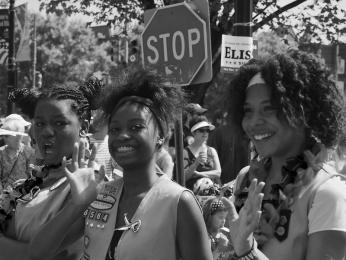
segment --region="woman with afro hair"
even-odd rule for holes
[[[246,233],[242,232],[244,248],[247,242],[248,251],[242,254],[247,259],[263,259],[255,255],[260,250],[267,258],[275,260],[292,260],[345,259],[346,247],[346,185],[342,176],[338,175],[334,169],[325,163],[327,158],[326,149],[334,145],[341,131],[343,123],[342,112],[342,99],[328,72],[314,55],[295,50],[291,50],[284,54],[277,54],[263,61],[253,60],[242,67],[230,84],[230,112],[233,123],[241,127],[254,146],[256,153],[249,166],[241,170],[236,180],[234,202],[237,209],[241,209],[248,194],[248,186],[253,178],[265,183],[263,190],[262,213],[258,226]]]

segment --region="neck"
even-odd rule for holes
[[[204,140],[196,140],[189,146],[193,148],[198,148],[206,144],[206,141]]]
[[[142,167],[138,167],[124,169],[123,175],[124,185],[124,194],[128,196],[139,194],[148,191],[154,184],[159,177],[156,172],[156,166],[155,168],[156,163],[154,159],[151,162],[145,165],[140,166]]]

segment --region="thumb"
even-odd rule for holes
[[[67,167],[66,156],[64,156],[62,162],[62,167],[64,170],[65,175],[67,178],[69,182],[71,182],[72,176],[72,174]]]
[[[96,174],[95,179],[97,183],[101,183],[104,180],[105,176],[105,166],[103,165],[101,165],[99,170]]]
[[[239,216],[233,202],[225,197],[223,198],[227,200],[223,200],[226,205],[226,206],[228,210],[228,217],[231,222],[233,222],[238,219]]]

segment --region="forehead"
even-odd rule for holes
[[[127,121],[136,119],[141,120],[147,121],[151,119],[152,119],[153,116],[149,108],[143,105],[136,103],[132,103],[128,102],[122,105],[112,113],[111,120],[111,122],[118,121]]]
[[[271,92],[269,88],[266,84],[258,84],[250,86],[246,90],[246,94],[245,103],[259,103],[266,102],[271,100]]]
[[[47,99],[45,100],[40,100],[37,105],[35,111],[35,117],[54,116],[65,115],[65,116],[69,115],[73,115],[77,116],[77,114],[72,110],[72,106],[71,106],[73,102],[72,100],[66,100],[68,99],[62,100],[51,99]]]

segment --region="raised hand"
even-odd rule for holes
[[[77,206],[84,206],[89,204],[96,199],[97,192],[97,185],[98,183],[95,177],[94,164],[95,157],[96,153],[95,151],[92,152],[88,162],[88,164],[84,159],[83,155],[85,152],[86,147],[81,143],[75,143],[72,158],[72,164],[69,170],[66,166],[66,159],[64,156],[63,163],[63,168],[64,166],[66,176],[70,184],[73,203]],[[99,171],[100,175],[104,174],[104,169],[102,166]]]
[[[257,229],[260,219],[262,211],[261,210],[263,195],[261,192],[264,186],[264,182],[257,183],[257,179],[253,179],[249,188],[248,197],[244,205],[238,214],[233,203],[230,200],[228,207],[229,207],[230,229],[231,238],[235,251],[237,255],[242,255],[246,253],[251,249],[253,242],[253,232]]]

